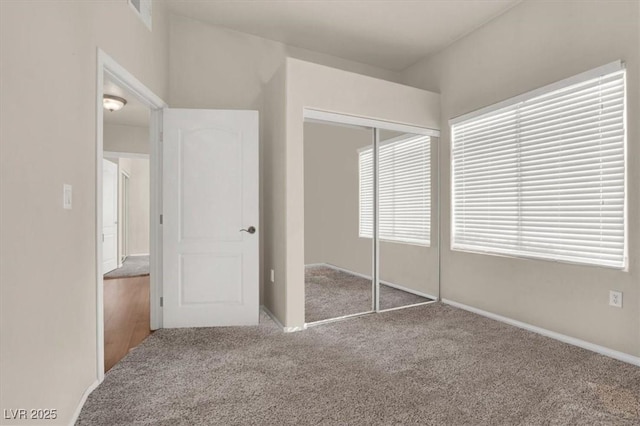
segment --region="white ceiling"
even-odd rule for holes
[[[520,0],[307,0],[165,0],[173,13],[302,48],[324,53],[394,71],[401,71],[425,57],[438,51],[516,5]]]
[[[143,104],[132,94],[119,86],[105,76],[105,80],[103,86],[104,94],[109,94],[118,96],[127,100],[127,104],[121,110],[112,112],[105,109],[103,115],[105,124],[111,124],[126,125],[144,127],[148,127],[149,124],[150,112],[149,108]]]

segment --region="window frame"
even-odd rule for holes
[[[629,236],[628,217],[628,188],[629,184],[628,175],[628,125],[627,102],[627,76],[624,61],[618,60],[534,90],[522,94],[454,118],[449,120],[450,134],[450,214],[450,250],[460,252],[479,254],[520,259],[543,260],[543,261],[628,271],[629,266],[628,243]],[[623,248],[621,265],[607,265],[595,262],[571,260],[555,258],[551,256],[538,255],[534,253],[522,254],[504,253],[490,247],[485,249],[479,248],[461,247],[455,243],[456,227],[456,203],[455,178],[456,172],[454,158],[455,125],[496,112],[500,112],[531,99],[600,77],[612,74],[618,72],[622,72],[623,88],[622,101],[623,105],[622,118],[623,134],[622,138],[623,150],[623,206],[622,210],[623,220]]]

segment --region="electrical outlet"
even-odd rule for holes
[[[615,307],[622,308],[623,297],[623,293],[618,291],[615,291],[611,290],[609,294],[609,305]]]
[[[271,269],[270,272],[270,280],[273,284],[275,281],[275,273],[273,269]]]

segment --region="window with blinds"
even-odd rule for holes
[[[403,136],[381,143],[379,149],[378,169],[379,195],[379,240],[407,243],[430,246],[431,201],[430,136],[412,135]],[[371,238],[373,225],[373,162],[372,147],[359,150],[360,206],[360,220],[359,233],[360,237]]]
[[[625,192],[625,72],[621,63],[617,62],[506,102],[495,108],[452,120],[452,249],[464,250],[622,268],[626,267]]]

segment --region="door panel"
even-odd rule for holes
[[[240,230],[258,225],[258,116],[256,111],[231,111],[168,109],[164,111],[163,173],[164,177],[163,192],[164,271],[163,288],[164,305],[163,314],[164,327],[185,327],[247,325],[257,324],[259,316],[259,244],[259,230],[252,234]]]
[[[117,238],[118,232],[118,224],[117,220],[118,216],[118,166],[114,163],[107,160],[103,160],[103,275],[117,268],[118,262],[117,256],[118,244]]]
[[[208,303],[229,303],[242,304],[242,255],[190,254],[186,254],[181,256],[181,305],[190,305]],[[226,281],[221,285],[209,285],[209,277],[216,275],[226,276]]]
[[[179,173],[181,201],[181,240],[207,238],[221,241],[242,241],[242,235],[237,231],[243,227],[242,219],[242,151],[241,134],[222,129],[210,128],[194,131],[183,131],[179,141],[180,169]],[[224,184],[199,185],[203,176],[207,176],[210,182],[224,182]],[[212,203],[208,200],[224,200],[226,203]]]
[[[304,170],[305,304],[305,323],[313,323],[374,311],[374,301],[372,273],[373,264],[372,260],[373,200],[374,183],[373,166],[373,132],[371,128],[307,122],[304,126]]]

